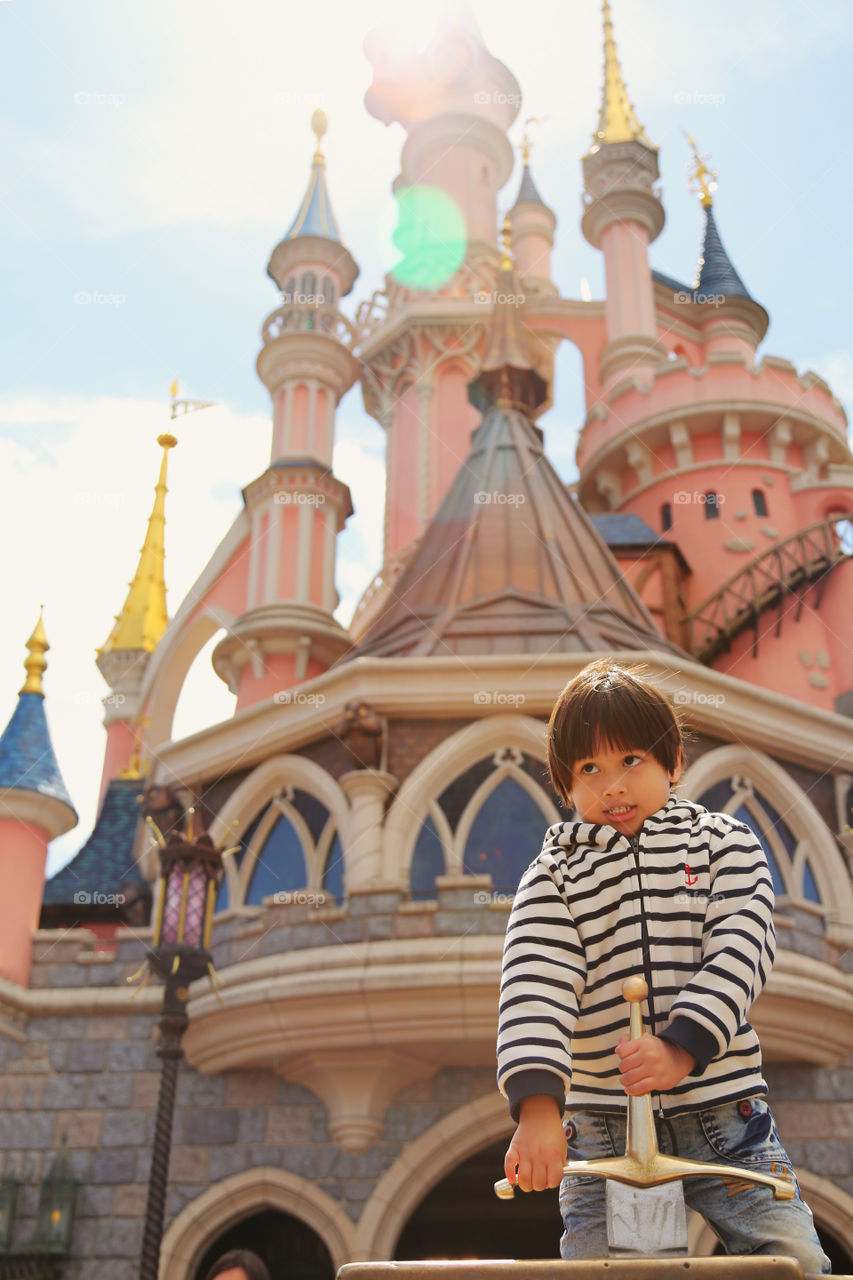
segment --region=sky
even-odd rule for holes
[[[136,566],[159,465],[158,435],[169,426],[169,385],[178,376],[182,395],[216,404],[176,423],[179,446],[170,453],[166,540],[170,614],[175,611],[241,508],[241,488],[266,468],[271,438],[268,395],[254,370],[262,321],[279,303],[265,264],[303,199],[314,145],[309,119],[318,105],[328,114],[327,175],[337,222],[362,272],[342,308],[351,318],[398,256],[390,240],[397,216],[391,191],[405,134],[370,117],[362,102],[372,77],[363,39],[375,27],[391,28],[397,39],[424,43],[437,9],[402,0],[332,0],[310,6],[259,0],[0,0],[0,267],[6,296],[0,320],[0,536],[5,574],[5,624],[0,633],[0,726],[10,718],[23,677],[24,647],[42,604],[50,648],[44,686],[54,748],[81,823],[50,847],[50,873],[76,852],[93,826],[104,743],[101,700],[108,690],[94,664]],[[848,407],[853,401],[849,318],[853,268],[849,67],[853,53],[853,6],[842,0],[611,0],[618,51],[636,113],[659,150],[667,225],[649,253],[653,267],[689,283],[693,277],[702,231],[701,209],[686,185],[689,131],[720,176],[714,211],[725,245],[746,286],[771,314],[763,350],[821,373]],[[602,259],[580,236],[581,157],[596,125],[601,89],[601,20],[599,0],[473,0],[486,45],[518,78],[525,100],[509,137],[518,146],[526,117],[535,116],[533,170],[538,187],[559,218],[552,273],[564,296],[603,295]],[[338,409],[334,471],[353,492],[355,513],[339,540],[337,578],[343,623],[380,564],[384,439],[354,387]],[[565,345],[558,354],[555,405],[541,421],[550,457],[567,482],[575,477],[574,448],[583,413],[578,356]],[[234,704],[202,652],[188,678],[175,721],[178,736],[228,716]],[[516,199],[520,161],[500,196],[501,215]]]

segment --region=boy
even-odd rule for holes
[[[548,724],[548,764],[555,790],[580,820],[555,825],[546,832],[543,850],[521,879],[507,929],[503,961],[497,1079],[518,1125],[505,1158],[506,1177],[525,1191],[560,1185],[568,1137],[573,1159],[621,1154],[625,1148],[625,1095],[652,1094],[661,1151],[699,1161],[737,1164],[794,1179],[766,1101],[758,1039],[745,1017],[770,972],[775,952],[772,881],[763,852],[752,830],[740,822],[669,794],[682,770],[683,744],[680,726],[667,699],[636,672],[602,659],[587,666],[561,693]],[[720,1179],[685,1179],[685,1201],[710,1221],[729,1253],[794,1255],[807,1272],[828,1273],[831,1267],[817,1239],[810,1211],[801,1198],[778,1202],[769,1188]],[[565,1258],[607,1257],[604,1179],[572,1175],[562,1181],[560,1201],[565,1227],[560,1254]],[[649,985],[643,1038],[627,1039],[628,1012],[621,996],[622,981],[639,972]],[[563,1132],[564,1105],[572,1115]]]

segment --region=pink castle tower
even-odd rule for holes
[[[590,512],[633,514],[678,547],[684,563],[678,584],[683,621],[673,636],[700,660],[740,678],[833,711],[853,707],[853,654],[844,642],[844,604],[853,582],[841,521],[853,514],[853,457],[847,444],[845,412],[824,381],[811,372],[799,376],[790,361],[755,354],[769,324],[767,314],[749,293],[724,249],[712,208],[713,176],[704,158],[695,153],[694,178],[705,212],[704,244],[693,287],[650,270],[645,247],[663,224],[663,211],[651,184],[657,176],[657,157],[630,106],[615,51],[609,5],[605,2],[605,90],[599,126],[584,164],[588,201],[582,224],[585,236],[605,254],[607,338],[599,366],[601,392],[591,397],[578,447],[579,497]],[[625,569],[643,594],[642,561],[632,558]],[[650,608],[660,602],[645,594]]]
[[[42,678],[47,665],[45,655],[49,647],[41,616],[27,644],[26,679],[20,691],[17,706],[0,739],[0,881],[7,889],[0,897],[0,976],[25,987],[29,982],[33,932],[39,925],[48,842],[75,827],[78,819],[56,761],[45,714]]]

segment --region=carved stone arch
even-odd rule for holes
[[[206,1250],[215,1238],[242,1219],[264,1209],[273,1209],[297,1217],[320,1236],[331,1254],[335,1270],[353,1257],[354,1224],[342,1206],[309,1181],[286,1171],[271,1167],[258,1167],[226,1178],[213,1184],[183,1208],[170,1223],[162,1241],[159,1280],[191,1280]]]
[[[468,801],[460,818],[453,844],[454,866],[447,869],[451,873],[462,873],[464,864],[464,853],[471,828],[477,816],[489,797],[505,779],[511,778],[525,790],[539,807],[546,828],[559,821],[558,811],[548,795],[517,763],[511,761],[497,765],[490,775],[480,784]]]
[[[164,634],[152,658],[140,696],[140,703],[150,723],[146,740],[153,748],[170,739],[175,711],[187,674],[200,651],[218,631],[231,629],[237,619],[228,611],[216,606],[205,608],[183,624],[177,617]]]
[[[345,860],[348,841],[350,810],[346,796],[336,781],[315,762],[296,755],[282,755],[265,761],[240,783],[211,822],[210,835],[216,845],[227,848],[234,844],[236,836],[245,829],[264,804],[273,799],[282,787],[294,786],[316,796],[328,809],[336,826]],[[238,898],[242,902],[243,882],[232,859],[226,861],[229,887],[229,903],[234,906]],[[306,860],[309,875],[313,874],[313,865]]]
[[[302,852],[306,868],[307,888],[320,887],[315,882],[316,872],[315,863],[316,859],[313,841],[307,824],[302,816],[286,801],[276,795],[253,835],[239,869],[236,873],[239,898],[228,900],[231,906],[241,905],[245,900],[260,855],[270,834],[282,816],[290,822],[296,833]]]
[[[729,744],[706,753],[688,769],[679,787],[688,797],[696,800],[715,783],[740,776],[749,780],[777,809],[798,839],[797,862],[801,868],[805,855],[804,848],[808,846],[815,852],[809,862],[825,908],[832,908],[833,918],[827,917],[827,936],[841,935],[841,930],[834,930],[834,922],[853,923],[853,889],[841,854],[831,833],[816,808],[790,775],[774,760],[762,752],[739,744]]]
[[[812,1210],[816,1222],[819,1227],[824,1227],[833,1234],[849,1254],[853,1257],[853,1197],[829,1180],[801,1167],[796,1167],[795,1171],[804,1199]]]
[[[438,746],[414,769],[398,792],[386,818],[383,835],[383,878],[390,882],[398,882],[407,885],[413,852],[421,826],[430,811],[430,802],[442,793],[449,784],[469,767],[503,747],[515,748],[546,762],[546,732],[544,723],[529,716],[497,715],[485,717],[456,732]]]
[[[409,1217],[428,1191],[458,1164],[503,1136],[510,1137],[514,1128],[505,1099],[496,1092],[466,1104],[445,1116],[416,1140],[410,1143],[379,1180],[356,1227],[352,1257],[352,1261],[386,1261],[391,1259],[399,1237]]]

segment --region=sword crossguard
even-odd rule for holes
[[[626,1155],[589,1161],[570,1161],[563,1166],[563,1175],[580,1174],[609,1178],[634,1187],[653,1187],[690,1177],[733,1177],[742,1182],[754,1182],[772,1187],[776,1200],[794,1199],[795,1190],[793,1182],[737,1166],[696,1162],[677,1157],[662,1155],[659,1151],[650,1095],[627,1097]],[[648,995],[648,986],[641,976],[635,975],[625,980],[622,987],[622,996],[630,1005],[630,1039],[638,1039],[642,1034],[642,1017],[640,1004]],[[515,1186],[507,1179],[501,1179],[493,1185],[498,1199],[514,1198]]]

